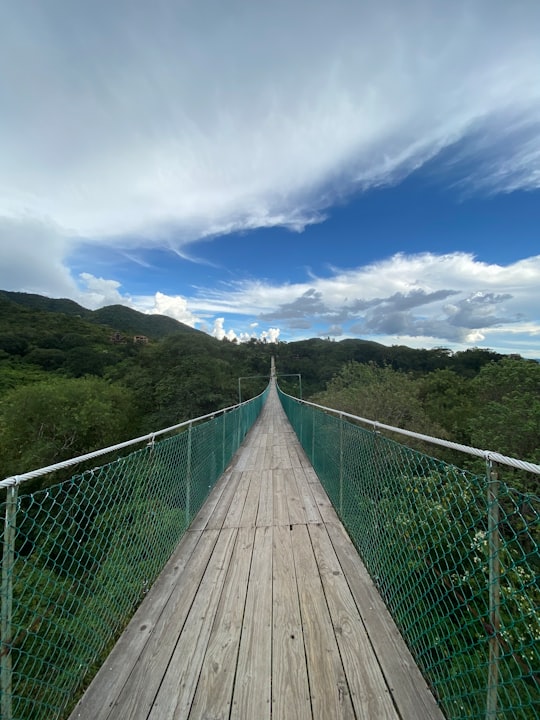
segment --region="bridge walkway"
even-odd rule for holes
[[[309,720],[357,719],[374,720],[442,720],[443,716],[328,499],[285,416],[273,386],[264,410],[168,563],[71,716],[70,720],[165,720],[173,719]]]

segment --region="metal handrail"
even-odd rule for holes
[[[293,400],[302,404],[316,408],[325,412],[336,414],[341,418],[348,418],[362,423],[371,426],[373,430],[385,430],[451,449],[463,452],[483,459],[487,462],[494,462],[536,474],[540,474],[540,465],[507,456],[492,450],[484,450],[420,433],[415,432],[358,416],[339,410],[303,400],[283,392],[280,387],[282,393]]]

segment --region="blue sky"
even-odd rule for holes
[[[292,340],[310,337],[360,337],[390,344],[461,349],[476,346],[540,358],[540,4],[535,0],[454,0],[421,0],[254,2],[102,0],[87,4],[12,0],[0,12],[0,288],[71,298],[91,308],[119,302],[142,311],[165,313],[217,337]]]

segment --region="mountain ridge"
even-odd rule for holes
[[[157,314],[146,314],[123,305],[110,305],[94,310],[85,308],[74,301],[66,298],[52,298],[37,294],[0,290],[0,297],[16,305],[35,311],[56,313],[70,317],[77,317],[88,322],[99,325],[104,325],[117,332],[135,335],[143,335],[154,341],[176,333],[204,333],[168,316]]]

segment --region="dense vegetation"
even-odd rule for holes
[[[157,315],[146,315],[118,305],[91,312],[69,300],[55,300],[36,295],[4,292],[0,294],[0,476],[7,476],[79,454],[234,404],[238,398],[238,380],[241,376],[243,400],[261,392],[267,381],[271,355],[275,355],[282,389],[296,395],[300,392],[299,373],[304,398],[383,422],[495,450],[539,463],[540,459],[540,364],[517,356],[505,356],[477,348],[455,353],[444,348],[421,350],[357,340],[332,341],[319,339],[271,345],[254,340],[243,345],[218,340],[172,319]]]
[[[241,377],[242,400],[258,394],[266,386],[272,354],[285,391],[325,405],[379,421],[540,462],[540,363],[476,348],[455,354],[446,349],[420,350],[357,340],[333,341],[318,339],[275,345],[253,341],[240,345],[215,339],[166,317],[144,315],[117,305],[93,313],[68,300],[56,300],[17,293],[0,293],[0,477],[30,470],[236,404]],[[35,653],[50,660],[51,647],[45,628],[73,586],[73,574],[90,578],[96,588],[92,601],[81,594],[77,611],[62,617],[55,631],[52,654],[71,653],[71,638],[88,615],[98,624],[108,596],[116,607],[134,548],[143,575],[163,536],[159,533],[181,532],[186,510],[176,496],[167,506],[153,499],[153,512],[148,513],[146,482],[153,481],[145,466],[130,474],[122,500],[100,510],[97,500],[109,496],[93,487],[102,480],[99,472],[82,486],[88,498],[82,496],[78,483],[57,483],[72,472],[46,480],[56,485],[19,499],[23,525],[17,549],[16,596],[36,587],[31,613],[16,620],[25,629],[13,645],[41,641]],[[453,597],[469,597],[467,608],[485,605],[487,578],[461,569],[462,558],[474,551],[481,561],[487,546],[482,498],[471,503],[461,472],[450,466],[448,478],[441,476],[440,464],[423,457],[429,468],[417,476],[422,463],[409,463],[410,474],[394,473],[400,485],[373,489],[373,499],[352,483],[347,505],[352,521],[369,540],[364,517],[378,504],[377,533],[383,528],[388,558],[395,558],[405,546],[415,552],[407,566],[415,582],[429,570],[431,594],[445,598],[449,592],[441,577],[452,586]],[[511,550],[504,548],[503,562],[516,568],[504,575],[510,603],[538,601],[537,533],[532,530],[535,510],[522,491],[539,492],[538,477],[505,471],[505,481],[522,492],[508,491],[501,503],[505,519],[501,532],[513,543]],[[513,644],[519,631],[527,643],[538,636],[535,611],[508,604],[513,629],[504,642]],[[397,567],[386,571],[387,586],[379,589],[391,606],[389,584],[403,585],[403,576]],[[91,534],[105,527],[104,566],[96,572],[97,541]],[[442,643],[434,630],[428,649],[454,657],[450,639]],[[111,537],[122,537],[130,553],[123,559],[108,546]],[[433,555],[434,527],[441,527],[441,557]],[[167,473],[159,458],[152,458],[153,473],[163,479]],[[482,660],[471,652],[466,664],[482,674]],[[474,641],[484,641],[485,631],[474,616]],[[118,628],[127,621],[133,608],[118,609]],[[113,467],[117,491],[128,469]],[[148,543],[148,517],[161,529]],[[436,453],[460,466],[474,461]],[[145,531],[137,535],[133,519],[141,517]],[[480,510],[480,519],[466,516],[469,506]],[[463,618],[452,608],[449,618],[458,625]],[[38,634],[34,630],[35,617],[45,624]],[[140,600],[147,588],[136,586],[134,593]],[[514,653],[520,663],[528,662],[526,653]],[[517,575],[524,557],[528,574]],[[457,569],[447,574],[450,554]],[[457,662],[447,676],[463,671]],[[441,614],[440,627],[446,623],[447,609]],[[25,487],[34,492],[41,480]]]

